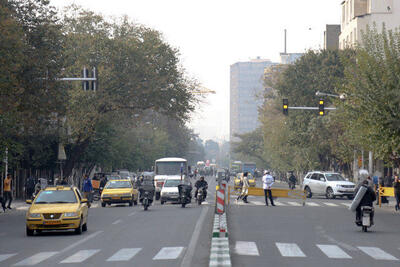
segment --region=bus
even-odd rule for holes
[[[252,162],[246,162],[244,163],[243,164],[243,172],[248,172],[252,174],[254,178],[255,175],[256,165],[256,163]]]
[[[168,157],[170,158],[163,158],[155,160],[155,173],[154,180],[156,191],[156,200],[160,200],[160,193],[166,179],[184,179],[188,174],[188,167],[186,159],[180,158]]]

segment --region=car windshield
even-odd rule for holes
[[[180,183],[181,185],[181,181],[179,180],[166,180],[165,185],[164,183],[164,187],[177,187]]]
[[[181,167],[183,173],[186,172],[186,162],[157,162],[156,165],[156,174],[159,175],[181,175]]]
[[[112,181],[108,182],[108,183],[105,188],[109,189],[126,188],[131,188],[132,186],[130,182],[128,181]]]
[[[345,178],[344,178],[339,174],[325,174],[327,180],[330,181],[346,181]]]
[[[40,193],[36,199],[34,204],[41,204],[60,203],[77,203],[77,199],[75,193],[71,190],[47,190],[40,192]]]

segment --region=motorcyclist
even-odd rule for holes
[[[204,198],[205,200],[207,196],[207,193],[208,183],[205,181],[204,176],[201,176],[198,181],[196,181],[195,185],[196,189],[195,194],[195,198],[197,199],[198,190],[203,187],[206,190],[203,190]]]
[[[355,196],[362,186],[367,187],[367,190],[356,209],[356,224],[359,225],[361,224],[361,207],[364,206],[368,206],[373,207],[373,203],[376,199],[376,195],[370,184],[370,182],[368,179],[364,180],[359,188],[355,192]],[[371,226],[373,223],[374,212],[372,210],[371,217]]]

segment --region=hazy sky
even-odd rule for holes
[[[193,116],[190,126],[204,139],[229,139],[229,83],[230,65],[239,61],[245,61],[259,56],[279,63],[279,53],[283,51],[283,32],[286,27],[288,34],[287,52],[302,52],[310,48],[317,49],[323,46],[323,33],[326,24],[339,24],[341,16],[340,0],[248,0],[244,1],[230,0],[112,0],[51,0],[51,4],[61,7],[74,3],[107,16],[114,16],[127,15],[134,21],[156,29],[163,33],[165,40],[181,51],[181,62],[188,74],[202,83],[205,87],[216,91],[217,95],[210,95]]]

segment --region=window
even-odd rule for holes
[[[311,179],[314,180],[318,180],[319,179],[319,175],[317,173],[313,173],[315,174],[312,174]]]
[[[319,174],[318,176],[318,180],[322,181],[323,182],[326,180],[324,175],[323,174]]]

